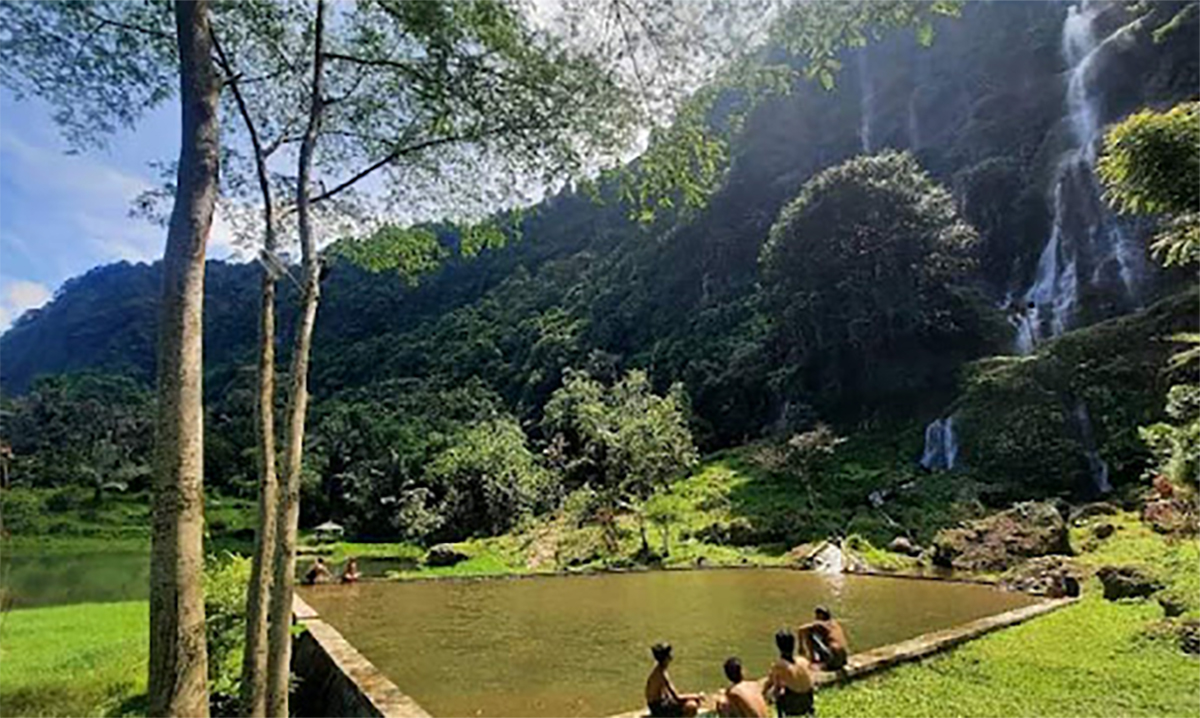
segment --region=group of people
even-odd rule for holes
[[[334,576],[321,557],[317,557],[314,564],[305,574],[302,580],[302,584],[309,585],[334,582]],[[356,557],[349,557],[344,565],[340,577],[340,583],[355,583],[361,578]]]
[[[739,657],[729,657],[722,666],[730,685],[716,697],[716,709],[720,716],[746,718],[766,718],[769,714],[768,702],[774,702],[779,716],[812,715],[814,711],[812,670],[838,670],[845,666],[849,654],[844,629],[827,608],[819,606],[814,609],[815,620],[802,626],[795,632],[782,628],[774,637],[779,656],[762,682],[746,677]],[[676,690],[667,672],[673,656],[671,645],[659,642],[650,649],[656,663],[646,682],[645,696],[650,716],[688,717],[697,715],[704,698],[704,694],[682,694]]]

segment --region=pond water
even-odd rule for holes
[[[351,586],[304,587],[302,596],[399,687],[435,716],[603,716],[637,708],[643,702],[642,689],[652,662],[648,647],[659,639],[671,642],[676,656],[670,671],[681,691],[714,690],[726,684],[720,667],[728,656],[739,655],[751,676],[760,677],[774,657],[774,632],[810,620],[813,605],[825,604],[843,621],[854,653],[1029,604],[1032,598],[979,585],[765,569],[650,572],[504,580],[398,582],[366,582]]]
[[[111,602],[149,599],[149,551],[94,551],[75,553],[48,553],[44,556],[33,552],[23,551],[3,555],[0,559],[0,608],[13,609],[95,602]],[[389,571],[414,568],[412,560],[364,558],[359,560],[360,571],[366,577],[382,577]],[[298,562],[296,575],[301,576],[311,564],[311,558],[302,557]],[[342,563],[330,564],[335,575],[340,575]]]
[[[71,553],[49,553],[43,556],[33,553],[6,554],[0,562],[0,592],[4,608],[19,608],[91,602],[109,602],[147,599],[149,594],[149,554],[141,551],[121,552],[99,552]]]

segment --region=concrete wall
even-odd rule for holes
[[[429,714],[395,685],[361,654],[334,628],[320,619],[319,614],[298,596],[294,596],[293,621],[307,629],[293,640],[292,669],[297,681],[296,691],[291,700],[293,715],[303,717],[336,716],[367,716],[377,718],[429,718]]]

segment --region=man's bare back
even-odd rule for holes
[[[738,718],[767,718],[769,711],[768,707],[762,695],[761,685],[757,681],[749,680],[744,680],[726,689],[725,694],[728,711],[722,715]]]

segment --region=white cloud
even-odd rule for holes
[[[0,330],[7,329],[14,320],[27,310],[41,306],[51,299],[53,295],[49,288],[40,283],[24,280],[14,280],[7,283],[0,294]]]

